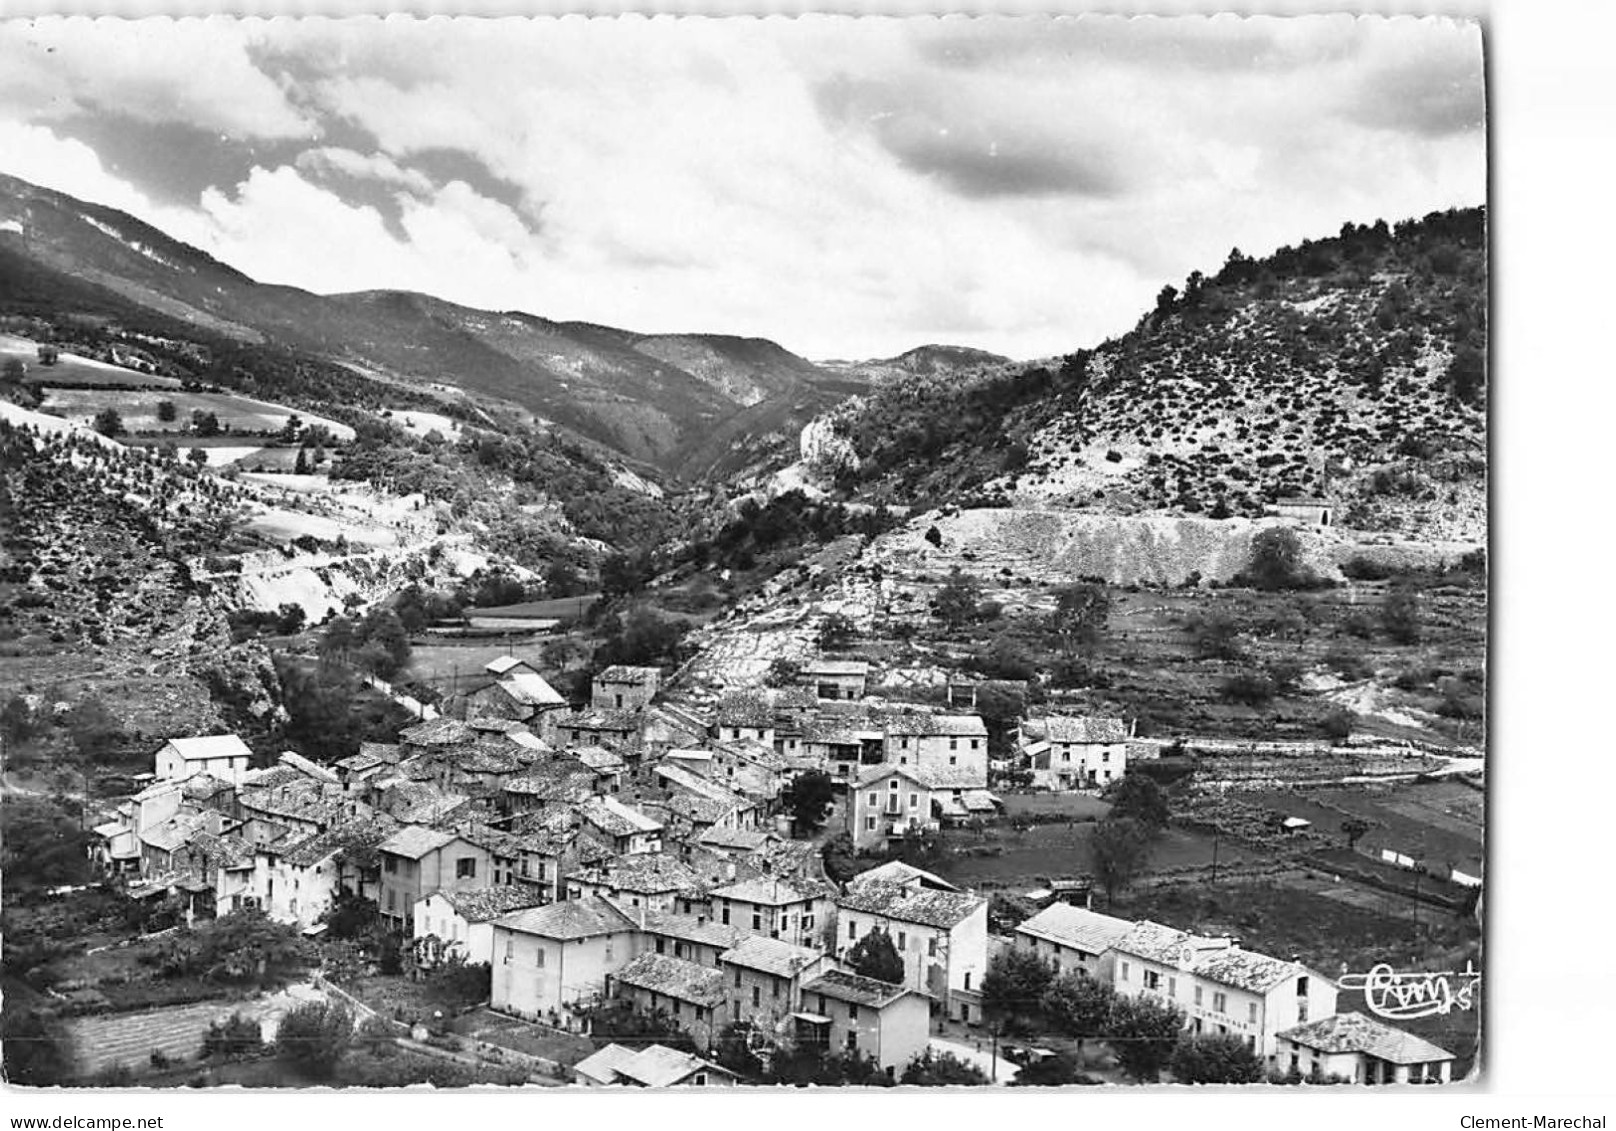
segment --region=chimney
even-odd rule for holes
[[[734,881],[736,877],[736,864],[732,861],[728,861],[725,866],[725,872],[727,880]]]

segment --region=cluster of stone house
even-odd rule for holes
[[[1057,901],[1023,922],[1015,930],[1013,946],[1047,960],[1058,973],[1079,973],[1110,985],[1118,993],[1156,998],[1182,1009],[1189,1032],[1236,1036],[1271,1067],[1309,1077],[1338,1077],[1364,1084],[1442,1082],[1451,1080],[1454,1054],[1416,1036],[1356,1013],[1337,1014],[1338,987],[1327,977],[1295,961],[1278,959],[1244,949],[1231,938],[1200,936],[1146,920],[1133,922]]]
[[[803,666],[801,687],[732,689],[706,705],[666,697],[656,668],[610,667],[594,679],[588,705],[573,710],[530,665],[508,657],[487,665],[488,683],[451,704],[455,714],[416,724],[327,767],[289,753],[264,768],[234,735],[171,740],[157,753],[154,781],[96,830],[95,854],[141,893],[184,892],[202,914],[254,908],[313,934],[343,892],[373,900],[385,922],[414,941],[419,960],[488,963],[492,1009],[562,1027],[584,1027],[595,1008],[614,1000],[674,1022],[705,1052],[731,1024],[772,1045],[803,1044],[871,1056],[894,1077],[925,1050],[934,1019],[979,1023],[990,951],[988,900],[922,870],[890,862],[839,885],[827,879],[817,847],[793,838],[782,800],[799,774],[825,772],[839,788],[839,819],[859,849],[878,850],[949,824],[994,816],[988,729],[969,696],[950,690],[948,707],[866,705],[868,664],[830,660]],[[1158,994],[1183,1006],[1195,1031],[1238,1033],[1270,1062],[1328,1074],[1342,1068],[1376,1023],[1320,1025],[1335,1017],[1335,986],[1310,970],[1152,923],[1129,923],[1058,903],[1020,926],[1012,943],[1132,993]],[[1054,789],[1100,789],[1126,771],[1132,735],[1120,720],[1052,716],[1024,721],[1015,747],[1038,783]],[[578,1066],[580,1083],[720,1086],[732,1078],[698,1056],[612,1045]],[[877,982],[851,970],[851,953],[875,931],[890,938],[904,966],[900,982]],[[1441,1056],[1418,1061],[1420,1078],[1445,1078]],[[1372,1077],[1392,1079],[1381,1066],[1394,1042],[1382,1034]],[[1431,1052],[1405,1041],[1398,1056]]]

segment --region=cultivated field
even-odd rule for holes
[[[13,358],[22,360],[27,368],[27,380],[34,384],[44,386],[118,385],[130,388],[178,389],[181,383],[178,379],[144,373],[62,351],[54,365],[48,366],[39,363],[37,354],[38,342],[0,333],[0,363]]]
[[[1375,854],[1386,848],[1425,861],[1433,870],[1445,865],[1478,877],[1482,873],[1484,857],[1483,822],[1484,795],[1480,790],[1456,781],[1303,790],[1279,790],[1240,794],[1240,799],[1313,822],[1315,831],[1334,836],[1349,815],[1368,821],[1370,829],[1357,844],[1360,850]]]
[[[184,433],[190,431],[192,411],[213,412],[222,426],[236,432],[262,433],[278,431],[291,415],[296,415],[306,424],[324,425],[338,440],[352,440],[354,433],[350,426],[283,406],[226,393],[205,393],[163,390],[143,391],[116,389],[50,388],[44,408],[69,418],[87,423],[98,413],[110,407],[118,411],[128,431]],[[176,419],[165,422],[158,418],[158,403],[167,400],[176,406]]]
[[[1078,820],[1070,824],[1040,824],[1018,832],[1004,825],[985,829],[981,835],[967,829],[949,830],[941,837],[946,856],[933,869],[954,883],[970,887],[1030,888],[1041,885],[1043,878],[1090,874],[1093,870],[1088,844],[1096,824],[1091,820]],[[1145,874],[1187,867],[1211,865],[1214,854],[1214,838],[1209,834],[1169,828],[1153,844]],[[1263,859],[1257,852],[1226,837],[1216,840],[1216,855],[1219,866],[1253,862]]]
[[[484,665],[503,656],[512,655],[543,671],[543,643],[513,643],[508,648],[504,642],[480,642],[463,644],[417,644],[413,647],[410,666],[402,678],[428,684],[446,694],[451,692],[451,683],[458,675],[458,682],[452,690],[466,690],[486,683],[490,678],[484,670]]]

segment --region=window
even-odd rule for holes
[[[938,952],[938,939],[934,936],[928,939],[927,953],[929,957],[936,957]]]
[[[972,975],[970,972],[966,972],[963,977],[963,989],[967,990],[967,991],[971,989],[971,983]]]
[[[672,1013],[674,1017],[679,1017],[681,1013],[681,1002],[677,999],[672,999]]]
[[[1130,972],[1131,967],[1129,962],[1123,961],[1121,964],[1121,981],[1129,981],[1131,976]]]
[[[706,1007],[697,1005],[695,1009],[696,1019],[698,1021],[706,1021],[707,1011]]]
[[[754,1008],[760,1007],[761,998],[760,987],[754,984],[751,988],[752,1004]]]
[[[1153,970],[1145,970],[1143,973],[1143,982],[1146,989],[1155,990],[1159,988],[1160,980],[1160,976],[1158,972]]]
[[[1200,1007],[1203,1003],[1203,986],[1197,985],[1194,989],[1194,1004]]]
[[[538,968],[543,969],[546,964],[546,950],[543,946],[537,948],[536,953],[536,964]]]
[[[396,891],[390,888],[387,892],[387,910],[391,912],[396,910]]]
[[[1297,1001],[1298,1009],[1298,1023],[1305,1022],[1309,1019],[1308,1002],[1307,998],[1302,998]]]
[[[818,1013],[824,1016],[827,1008],[826,997],[822,994],[817,995]]]
[[[888,786],[889,790],[896,791],[899,789],[899,784],[898,779],[894,778],[889,781]]]
[[[848,1019],[855,1022],[858,1018],[858,1006],[854,1003],[848,1003]],[[853,1035],[849,1034],[850,1038]]]
[[[1255,1024],[1258,1020],[1258,1005],[1254,1001],[1248,1004],[1248,1019],[1250,1023]]]
[[[742,983],[742,974],[740,968],[738,967],[733,970],[733,983],[736,988],[740,988]]]
[[[1069,752],[1063,750],[1061,757],[1061,761],[1068,763],[1072,760]]]
[[[872,806],[877,806],[879,803],[879,796],[877,792],[871,791],[868,798],[868,804]]]
[[[897,934],[897,948],[900,952],[907,949],[907,937],[905,932],[899,931]]]
[[[390,855],[384,856],[384,871],[390,874],[396,873],[398,869],[397,866],[397,858]]]
[[[950,737],[949,742],[949,750],[957,750],[958,746],[958,742],[957,738]]]
[[[846,1048],[851,1051],[856,1051],[858,1046],[857,1032],[850,1030],[846,1035]]]
[[[513,957],[514,943],[512,939],[508,938],[506,939],[505,954],[505,958],[507,962]]]
[[[1215,1012],[1222,1013],[1226,1013],[1227,999],[1225,992],[1214,992],[1213,997],[1213,1008]]]
[[[857,938],[855,921],[850,919],[848,923],[848,937],[850,941]]]
[[[777,999],[781,996],[782,982],[779,976],[773,976],[771,985],[772,996]]]
[[[686,948],[684,943],[675,941],[675,957],[682,958],[686,957]]]
[[[736,727],[737,728],[731,728],[731,732],[732,738],[737,739],[741,738],[741,733],[740,728]]]
[[[666,954],[666,940],[660,937],[655,940],[655,951],[659,954]]]
[[[1308,976],[1304,975],[1297,978],[1296,992],[1298,997],[1306,997],[1309,989],[1309,981]]]
[[[614,956],[614,945],[612,936],[608,936],[605,945],[605,951],[604,956],[605,960],[609,962],[613,960]],[[582,938],[578,941],[582,943]]]
[[[909,796],[909,808],[914,809],[918,808],[918,794],[912,791]]]
[[[754,910],[752,917],[752,929],[754,932],[761,931],[762,927],[762,917],[760,911]]]
[[[970,749],[974,751],[979,749],[979,739],[973,738],[970,742]]]
[[[1167,993],[1170,998],[1176,998],[1176,977],[1168,976],[1168,988]]]
[[[1109,751],[1102,752],[1102,762],[1107,764],[1110,760],[1111,756]]]
[[[730,917],[731,911],[729,903],[726,899],[721,907],[721,923],[725,925],[730,925]]]
[[[871,831],[875,830],[877,823],[877,819],[873,816],[866,817],[866,830]]]
[[[956,755],[949,758],[949,763],[951,766],[955,766],[958,764]]]
[[[456,879],[476,878],[476,858],[463,857],[456,860]]]

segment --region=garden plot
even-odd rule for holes
[[[12,335],[0,334],[0,363],[13,358],[22,360],[27,368],[27,379],[34,384],[46,386],[119,385],[135,388],[179,389],[181,383],[178,379],[144,373],[65,351],[60,352],[56,363],[48,366],[38,362],[38,342]]]

